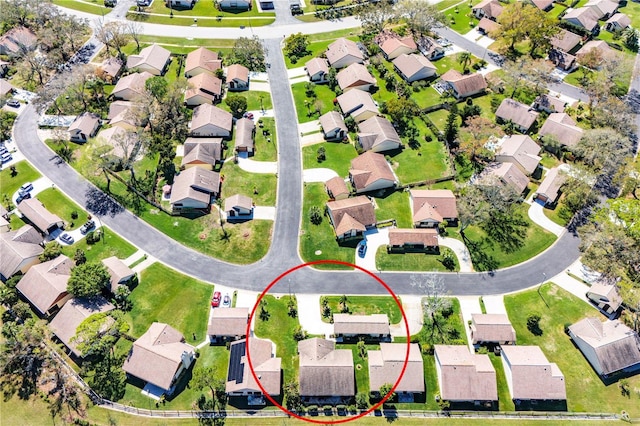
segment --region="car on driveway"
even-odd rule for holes
[[[74,243],[74,240],[72,236],[67,233],[64,233],[58,238],[65,243],[70,245]]]
[[[80,233],[83,235],[87,234],[89,231],[95,227],[95,223],[93,220],[90,220],[85,223],[85,225],[84,223],[80,229]]]
[[[211,307],[215,308],[220,306],[222,296],[220,292],[218,291],[215,291],[211,300]]]
[[[16,99],[9,99],[6,103],[7,105],[11,107],[18,108],[20,107],[20,102]]]
[[[21,204],[19,203],[25,199],[29,199],[31,198],[31,194],[30,193],[26,193],[23,195],[19,195],[16,200],[16,204]]]
[[[231,305],[231,299],[229,295],[230,294],[225,294],[223,301],[223,306],[226,307],[230,307]]]
[[[13,158],[11,154],[7,152],[6,153],[0,154],[0,161],[3,163],[11,161]]]
[[[359,257],[364,258],[366,253],[367,247],[365,240],[358,244],[358,253]]]
[[[250,112],[245,112],[243,116],[245,118],[249,118],[247,119],[253,120],[254,116],[254,114]]]
[[[19,195],[23,196],[27,193],[30,193],[33,189],[33,184],[30,182],[28,182],[24,184],[19,188]]]

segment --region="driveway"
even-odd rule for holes
[[[316,133],[306,135],[301,138],[301,147],[309,146],[325,142],[324,135],[322,132],[319,131]]]
[[[255,206],[253,212],[253,219],[266,220],[270,220],[274,221],[276,214],[276,208],[268,206]]]
[[[302,134],[319,131],[321,128],[319,120],[315,120],[307,122],[298,124],[298,129],[301,134]]]
[[[250,90],[253,91],[257,91],[270,92],[270,86],[269,82],[254,81],[250,81]]]
[[[326,168],[313,168],[311,169],[303,169],[303,179],[305,183],[318,182],[325,182],[330,179],[339,175],[333,170]]]
[[[438,240],[440,245],[448,248],[455,252],[460,268],[460,272],[473,272],[473,267],[472,265],[470,253],[464,243],[456,239],[452,238],[438,236]]]
[[[403,309],[409,325],[409,335],[415,335],[421,330],[423,323],[423,314],[421,300],[423,296],[414,296],[404,295],[401,299]],[[390,325],[390,331],[392,336],[397,337],[406,337],[406,331],[404,321],[402,321],[398,324],[394,324]]]
[[[328,339],[333,332],[333,324],[323,322],[320,305],[320,299],[321,295],[317,294],[296,294],[299,315],[298,318],[303,329],[305,330],[310,334],[323,335]]]
[[[256,161],[242,156],[238,156],[238,166],[243,170],[252,173],[275,174],[278,170],[278,163],[276,162]],[[225,161],[233,161],[233,158],[230,158]]]
[[[552,233],[557,236],[562,235],[566,230],[565,228],[557,224],[547,217],[544,213],[544,207],[538,201],[533,201],[531,205],[528,210],[528,215],[531,220],[546,230]]]
[[[493,296],[484,296],[482,298],[485,308],[487,314],[507,314],[506,308],[504,304],[504,299],[503,295],[497,295]]]
[[[467,338],[468,344],[471,351],[475,351],[472,342],[471,331],[468,325],[469,321],[472,319],[471,314],[478,314],[482,313],[482,311],[479,302],[479,296],[464,296],[458,298],[463,319],[463,324]]]
[[[360,257],[356,251],[355,257],[356,261],[355,264],[372,272],[378,272],[375,259],[377,250],[381,246],[385,246],[389,244],[389,227],[379,229],[372,229],[365,232],[365,239],[367,247],[364,258]]]
[[[41,177],[31,182],[34,188],[29,192],[32,198],[35,198],[37,195],[39,193],[46,189],[52,188],[53,184],[51,180],[46,177]],[[19,191],[17,191],[12,195],[11,199],[14,205],[16,205],[16,200],[19,195]]]

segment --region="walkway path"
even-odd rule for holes
[[[539,203],[534,200],[528,210],[528,215],[531,220],[538,225],[557,236],[561,236],[566,230],[565,228],[557,224],[547,217],[544,213],[544,207]]]
[[[460,272],[473,272],[473,267],[470,253],[465,245],[462,241],[452,238],[448,237],[444,237],[438,236],[438,240],[440,245],[448,248],[455,252],[460,268]]]
[[[473,345],[471,337],[471,331],[467,324],[471,321],[471,314],[477,314],[482,313],[480,305],[478,296],[466,296],[462,297],[457,297],[460,305],[461,312],[463,319],[463,324],[467,338],[468,344],[471,351],[474,351]]]
[[[139,273],[143,271],[145,269],[150,266],[158,260],[156,258],[148,254],[147,258],[132,268],[133,272]]]

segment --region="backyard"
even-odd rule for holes
[[[354,315],[388,314],[390,324],[398,324],[402,319],[402,315],[398,306],[394,299],[390,296],[358,296],[348,295],[346,304],[348,308],[348,313]],[[332,313],[341,313],[341,296],[322,296],[327,298],[329,307]],[[329,322],[329,318],[322,317],[323,322]],[[399,297],[400,304],[401,301]]]
[[[376,207],[375,212],[377,222],[394,219],[398,228],[411,228],[413,224],[409,199],[409,193],[404,191],[388,191],[381,197],[377,197],[374,199]]]

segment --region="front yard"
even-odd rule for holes
[[[7,208],[7,199],[10,200],[13,195],[20,187],[22,185],[27,182],[32,182],[41,177],[40,173],[36,170],[25,160],[15,163],[16,172],[14,175],[9,167],[3,169],[0,173],[0,193],[2,197],[1,203]]]
[[[137,251],[135,247],[130,244],[113,231],[106,227],[101,227],[102,237],[101,241],[89,245],[84,238],[76,242],[71,246],[63,246],[62,253],[73,259],[76,250],[83,250],[88,261],[98,261],[114,255],[120,259],[125,259],[133,254]]]
[[[303,164],[303,169],[320,168],[326,168],[334,170],[339,176],[344,177],[348,176],[351,160],[358,155],[356,149],[351,143],[329,142],[316,144],[302,148]],[[322,147],[325,151],[325,160],[318,162],[317,155],[318,149]]]
[[[63,219],[65,223],[65,231],[73,230],[81,226],[87,220],[87,213],[80,207],[67,197],[57,188],[48,188],[34,196],[44,205],[47,210]],[[74,212],[77,218],[73,219]]]
[[[348,308],[348,313],[355,315],[388,314],[390,324],[398,324],[402,319],[402,315],[399,308],[394,299],[390,296],[358,296],[348,295],[346,304]],[[322,296],[328,298],[328,305],[333,313],[341,313],[341,306],[340,302],[341,296]],[[325,322],[329,322],[329,318],[321,318]]]
[[[379,271],[421,271],[434,272],[438,271],[445,272],[451,272],[443,264],[444,258],[448,255],[453,256],[455,263],[455,267],[453,271],[459,271],[459,263],[453,251],[446,247],[440,247],[440,255],[420,253],[387,253],[387,248],[381,245],[376,253],[376,266]]]
[[[335,109],[333,101],[337,95],[326,85],[313,85],[314,89],[315,97],[307,97],[305,86],[309,83],[305,82],[292,84],[291,86],[299,124],[318,119],[320,115]],[[316,108],[320,113],[316,113]]]

